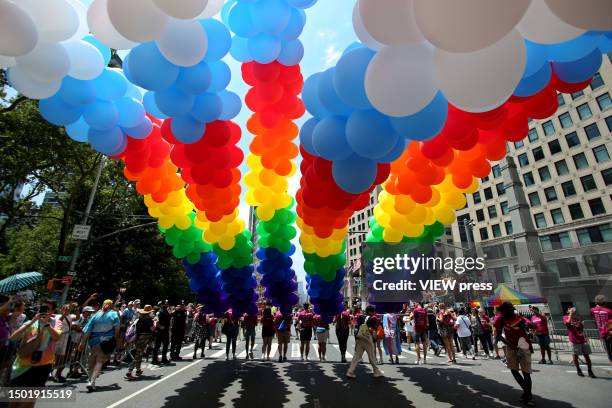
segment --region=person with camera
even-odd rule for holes
[[[584,329],[582,319],[577,316],[575,307],[569,307],[567,315],[563,317],[563,324],[567,327],[568,338],[572,346],[573,352],[573,362],[576,368],[578,376],[583,377],[584,375],[580,367],[579,360],[579,355],[583,356],[587,365],[588,376],[592,378],[596,378],[592,369],[592,363],[590,358],[591,350],[590,346],[584,333]]]
[[[103,366],[109,359],[116,347],[118,339],[120,335],[120,323],[118,314],[113,309],[113,301],[108,299],[103,302],[103,308],[91,317],[83,329],[83,335],[78,349],[83,350],[87,341],[90,347],[88,363],[88,367],[89,381],[87,387],[88,391],[94,391],[96,387],[96,381],[101,371]]]

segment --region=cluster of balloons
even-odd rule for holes
[[[275,211],[273,218],[267,221],[259,220],[256,227],[258,238],[258,245],[262,248],[274,248],[283,253],[294,252],[293,246],[291,242],[295,237],[297,233],[294,225],[297,217],[293,209],[293,201],[289,207]]]
[[[334,280],[328,281],[319,275],[307,275],[306,278],[308,293],[314,309],[315,313],[320,315],[323,320],[328,323],[332,321],[334,317],[344,310],[343,297],[341,290],[344,284],[345,272],[345,268],[339,268],[335,274]]]
[[[223,20],[235,34],[232,43],[231,54],[237,60],[243,62],[255,61],[262,64],[267,64],[276,60],[285,65],[294,65],[300,62],[304,53],[303,45],[298,38],[302,31],[306,20],[305,9],[314,5],[317,0],[231,0],[226,5],[222,13]]]
[[[230,81],[231,75],[228,65],[221,60],[228,52],[231,42],[229,31],[221,22],[211,19],[191,21],[208,39],[208,44],[202,52],[192,57],[185,57],[179,61],[183,47],[190,52],[194,50],[187,39],[193,38],[194,34],[187,32],[178,32],[176,36],[177,44],[172,44],[166,53],[158,42],[147,42],[139,45],[132,49],[124,61],[123,69],[129,79],[135,84],[149,91],[144,96],[144,105],[148,112],[161,119],[172,117],[171,128],[177,140],[186,143],[194,143],[202,138],[207,124],[215,121],[233,119],[241,109],[241,100],[235,93],[225,90]],[[180,55],[173,58],[168,56],[171,51]]]
[[[298,303],[299,299],[296,293],[297,289],[297,285],[295,272],[292,268],[293,263],[290,256],[295,252],[295,247],[291,246],[290,250],[286,252],[282,252],[273,247],[262,247],[255,253],[259,262],[257,266],[257,272],[263,275],[259,283],[266,288],[265,297],[271,300],[273,304],[277,306],[283,315],[290,314],[294,305]]]
[[[235,316],[241,316],[245,313],[255,315],[258,311],[256,303],[259,297],[255,290],[257,283],[253,273],[254,271],[253,266],[250,264],[242,267],[231,267],[221,270],[220,275],[223,291],[227,294],[228,300],[228,304],[230,305]]]
[[[183,262],[189,281],[189,286],[193,293],[195,293],[197,302],[203,305],[204,313],[211,313],[216,316],[222,316],[224,312],[228,309],[227,296],[223,290],[220,278],[220,272],[216,264],[217,256],[212,252],[203,252],[197,263],[193,264],[184,260]]]

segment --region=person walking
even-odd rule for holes
[[[399,356],[401,353],[401,339],[399,333],[397,316],[393,313],[385,313],[383,317],[382,325],[384,333],[384,348],[385,354],[389,356],[389,360],[391,364],[399,364]]]
[[[255,343],[256,329],[258,322],[258,318],[257,314],[252,314],[244,313],[243,318],[244,335],[246,342],[246,347],[245,347],[247,359],[253,359],[253,351]]]
[[[444,304],[440,304],[437,319],[439,333],[448,358],[447,363],[456,363],[455,352],[453,345],[454,327],[456,319],[454,313],[450,307],[447,311]]]
[[[55,316],[55,319],[61,321],[61,332],[60,337],[57,341],[55,350],[56,358],[56,368],[53,380],[58,383],[65,383],[67,379],[61,375],[67,363],[68,350],[70,345],[70,335],[72,327],[72,320],[70,314],[70,304],[63,304],[60,309],[60,314]]]
[[[540,313],[539,308],[535,307],[531,307],[533,314],[530,320],[530,322],[534,330],[535,337],[540,348],[541,357],[540,364],[546,364],[546,353],[548,357],[549,364],[553,364],[551,356],[551,349],[550,344],[551,340],[549,334],[549,330],[547,317],[543,314]]]
[[[407,346],[409,351],[411,350],[411,344],[414,340],[414,320],[411,311],[408,306],[405,310],[403,318],[404,328],[406,335]]]
[[[606,306],[607,298],[603,295],[597,295],[594,300],[597,305],[590,310],[590,313],[594,320],[604,349],[607,353],[609,359],[612,363],[612,310]]]
[[[231,346],[232,354],[234,360],[236,357],[236,342],[239,328],[238,319],[233,312],[231,308],[224,314],[224,320],[221,331],[226,337],[226,360],[229,360],[230,345]]]
[[[185,337],[187,324],[187,314],[183,304],[179,304],[171,314],[170,341],[170,357],[172,360],[181,361],[180,351]]]
[[[478,355],[478,341],[480,341],[483,350],[486,357],[489,358],[489,350],[487,342],[485,338],[484,328],[479,315],[478,309],[474,308],[471,313],[470,320],[473,338],[474,351],[475,355]]]
[[[141,365],[143,354],[153,338],[155,330],[155,323],[152,316],[153,310],[152,305],[145,305],[145,308],[137,310],[138,315],[137,319],[132,322],[131,326],[126,332],[126,337],[129,337],[133,334],[129,331],[135,331],[134,352],[134,357],[128,368],[125,378],[129,380],[135,378],[132,374],[133,370],[136,369],[136,377],[142,376],[143,371]]]
[[[374,318],[375,314],[375,310],[373,306],[370,305],[366,307],[364,321],[359,328],[355,341],[355,354],[347,372],[347,376],[350,380],[356,378],[355,369],[363,357],[363,352],[367,353],[370,364],[372,367],[374,377],[377,378],[384,376],[384,373],[377,367],[374,345],[374,336],[376,336],[376,330],[378,323]]]
[[[347,344],[350,331],[351,322],[351,318],[349,310],[345,309],[340,315],[336,316],[335,321],[335,326],[336,336],[338,340],[339,347],[341,356],[341,362],[346,363],[346,358]]]
[[[300,341],[300,351],[301,361],[304,361],[304,357],[308,362],[309,356],[310,346],[310,342],[312,338],[312,332],[314,321],[314,315],[310,310],[310,306],[308,303],[304,303],[302,311],[298,313],[298,326]]]
[[[440,343],[441,341],[437,326],[437,321],[435,312],[430,304],[427,308],[428,330],[427,329],[428,342],[429,346],[434,352],[434,356],[439,356],[441,351],[441,347]],[[426,356],[426,353],[423,355]]]
[[[471,342],[472,340],[472,335],[471,324],[470,319],[466,315],[467,313],[464,307],[459,310],[459,315],[455,323],[455,328],[456,328],[462,352],[466,359],[470,353],[472,360],[476,359],[473,351]]]
[[[291,328],[293,321],[293,316],[291,313],[283,314],[279,311],[275,316],[275,324],[278,343],[279,349],[279,362],[287,361],[287,356],[288,346],[290,342],[291,338]]]
[[[417,355],[417,359],[416,363],[417,365],[421,363],[421,347],[423,351],[423,364],[427,364],[428,326],[428,320],[427,313],[422,304],[417,303],[412,312],[411,320],[413,321],[414,325],[413,339],[415,344],[415,348]]]
[[[329,338],[329,323],[325,321],[321,315],[319,314],[314,316],[315,334],[318,344],[318,353],[319,361],[326,361],[326,350],[327,342]]]
[[[262,332],[262,360],[266,361],[270,361],[270,357],[272,341],[276,332],[276,327],[274,322],[274,318],[272,314],[272,310],[270,307],[266,307],[263,312],[261,320]]]
[[[197,351],[199,347],[201,351],[200,356],[202,358],[206,357],[205,356],[205,351],[206,339],[208,336],[208,327],[207,316],[204,312],[203,305],[197,305],[194,315],[192,337],[193,337],[194,347],[193,360],[197,359]]]
[[[155,319],[156,323],[155,342],[153,352],[152,364],[156,365],[169,363],[167,356],[169,346],[170,334],[171,316],[168,310],[168,303],[164,301],[157,303],[160,307]],[[160,348],[162,348],[161,361],[158,359]]]
[[[569,307],[567,315],[563,317],[563,322],[567,329],[568,337],[573,349],[573,361],[577,371],[577,375],[583,377],[584,375],[580,367],[579,360],[579,355],[583,356],[587,365],[588,372],[588,376],[592,378],[596,378],[592,370],[592,365],[590,357],[591,349],[584,334],[584,330],[582,320],[581,318],[577,316],[576,311],[574,307]]]

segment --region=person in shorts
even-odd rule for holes
[[[319,361],[326,361],[326,350],[327,342],[329,338],[329,323],[325,321],[321,315],[318,314],[314,316],[315,329],[318,345],[318,349]]]
[[[549,334],[548,321],[545,315],[540,313],[539,309],[536,307],[531,307],[533,314],[530,320],[530,322],[534,330],[535,337],[540,348],[541,356],[540,364],[546,364],[546,353],[548,357],[549,364],[553,364],[551,356],[550,338]]]
[[[298,315],[298,326],[300,341],[300,352],[301,360],[308,359],[310,348],[310,342],[312,338],[312,334],[314,322],[314,316],[312,312],[308,303],[303,304],[303,309]]]
[[[244,313],[242,320],[244,331],[244,335],[246,342],[246,347],[245,347],[247,359],[254,359],[253,352],[255,342],[255,337],[256,327],[258,323],[258,318],[257,314],[252,314]]]
[[[583,356],[587,365],[589,377],[596,378],[592,370],[592,365],[590,357],[591,349],[584,334],[582,319],[576,315],[576,310],[572,307],[568,309],[568,314],[563,317],[563,322],[567,329],[568,337],[573,349],[573,361],[577,371],[577,375],[583,377],[583,374],[579,364],[579,355]]]
[[[607,301],[606,297],[603,295],[597,295],[594,299],[596,306],[591,309],[590,313],[594,320],[597,327],[602,344],[608,355],[608,359],[612,362],[612,309],[606,307]]]
[[[427,311],[424,309],[422,304],[417,303],[412,313],[411,318],[414,324],[413,338],[415,343],[415,348],[417,355],[417,359],[416,363],[417,365],[421,363],[421,356],[420,351],[422,345],[423,351],[423,363],[426,364],[428,341],[428,318]]]
[[[290,342],[291,338],[291,326],[293,322],[293,315],[290,313],[285,314],[278,312],[275,316],[275,325],[277,329],[276,333],[279,349],[279,362],[287,361],[287,356],[288,346]]]

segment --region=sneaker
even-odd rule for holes
[[[283,361],[283,357],[281,356],[280,355],[278,361],[281,362]]]
[[[285,356],[283,356],[283,361],[287,361],[287,357]]]
[[[341,359],[341,363],[346,363],[347,361],[345,357],[346,356],[342,356]]]
[[[90,381],[89,381],[86,387],[89,392],[95,391],[96,386],[95,385],[95,384]]]
[[[137,377],[142,375],[143,374],[143,370],[139,369],[137,370],[136,371],[136,375]]]
[[[249,352],[249,355],[250,359],[254,359],[253,352]]]
[[[546,360],[543,359],[539,361],[539,364],[546,364]]]
[[[380,371],[378,372],[373,374],[374,378],[379,378],[384,377],[384,372]]]
[[[588,371],[588,376],[591,378],[598,378],[594,375],[593,371]]]
[[[549,365],[553,365],[553,364],[552,360],[549,360],[548,363]]]
[[[424,357],[423,362],[424,365],[427,364],[427,361]],[[396,364],[399,364],[399,360],[397,358],[396,360]]]
[[[346,376],[351,379],[355,379],[356,377],[356,375],[355,374],[351,372],[347,372]]]
[[[131,380],[135,378],[132,374],[132,372],[128,371],[125,376],[126,381],[127,380]]]
[[[584,375],[582,371],[580,370],[578,370],[577,373],[578,376],[583,377],[584,377]]]
[[[326,358],[324,355],[322,358],[323,363],[324,362],[326,362]]]
[[[472,359],[472,360],[476,360],[476,358],[473,354]]]
[[[421,364],[421,360],[419,359],[415,361],[415,365],[420,365]]]

